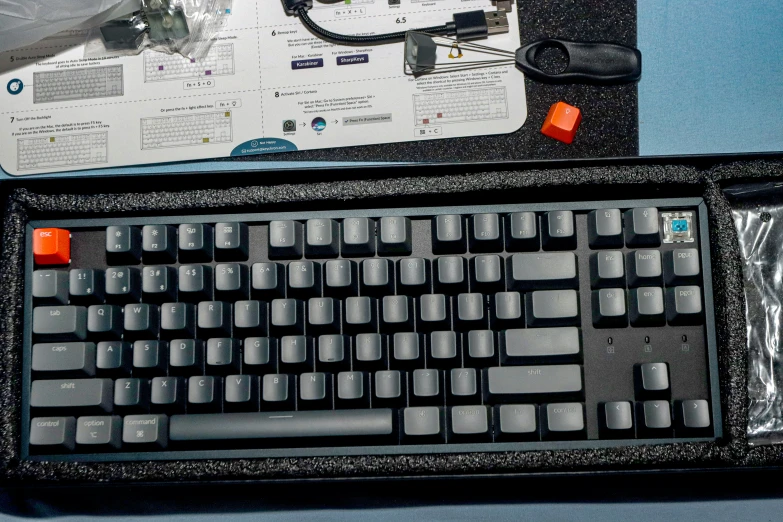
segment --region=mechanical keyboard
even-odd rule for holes
[[[722,437],[706,207],[700,198],[481,206],[44,220],[30,223],[27,229],[22,455],[25,459],[79,461],[157,460],[321,455],[446,453],[600,447],[712,440]]]
[[[452,123],[458,123],[471,121],[508,118],[508,112],[506,90],[503,86],[502,88],[489,88],[464,91],[431,93],[414,95],[415,125],[421,125]]]
[[[186,58],[178,54],[168,54],[152,51],[144,51],[144,66],[145,82],[172,80],[205,77],[221,75],[234,75],[234,59],[233,44],[217,44],[211,46],[206,56],[198,60]]]
[[[141,149],[146,150],[160,148],[201,145],[213,143],[228,143],[232,141],[232,123],[230,111],[189,114],[185,115],[141,118]]]
[[[17,143],[17,165],[19,170],[25,170],[37,168],[51,168],[104,163],[108,162],[108,132],[92,132],[94,133],[60,135],[29,138],[18,138]]]
[[[34,73],[34,81],[33,90],[35,103],[57,102],[119,96],[124,95],[123,76],[123,65],[110,65],[94,67],[40,72]]]

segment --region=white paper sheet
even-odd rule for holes
[[[180,57],[147,51],[137,56],[100,59],[83,59],[82,34],[64,34],[44,40],[28,48],[0,54],[0,152],[0,166],[10,174],[20,175],[312,149],[493,134],[511,133],[522,126],[527,116],[523,75],[512,66],[480,69],[418,77],[403,74],[403,44],[360,47],[336,46],[313,37],[297,18],[286,16],[278,0],[234,0],[230,10],[222,15],[223,28],[206,59],[195,62]],[[310,16],[325,28],[346,34],[382,33],[443,24],[457,11],[494,10],[490,0],[401,0],[401,5],[390,5],[390,0],[352,0],[350,4],[320,4],[317,0]],[[480,41],[486,45],[513,51],[520,45],[516,10],[509,14],[510,32]],[[480,58],[465,51],[464,60]]]

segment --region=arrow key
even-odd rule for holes
[[[121,445],[122,421],[119,416],[88,416],[77,418],[76,442],[80,449],[92,452],[103,449],[108,450],[114,450],[119,449]]]
[[[709,436],[711,431],[711,424],[709,403],[705,400],[684,400],[677,402],[675,412],[677,419],[678,436],[681,430],[689,436]]]
[[[651,400],[637,403],[637,415],[639,430],[639,438],[657,438],[672,437],[672,432],[671,411],[669,402],[664,400]]]
[[[668,365],[665,363],[648,363],[635,366],[637,390],[636,391],[637,395],[647,398],[667,398],[670,394],[670,386],[668,374]]]
[[[604,403],[599,406],[599,425],[601,432],[600,437],[606,439],[611,439],[615,438],[630,439],[634,438],[633,412],[631,403],[627,401],[614,401]]]

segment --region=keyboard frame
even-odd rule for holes
[[[285,447],[245,449],[169,450],[150,452],[75,453],[58,455],[31,455],[29,449],[32,340],[32,313],[24,313],[23,324],[24,328],[20,459],[27,461],[79,462],[111,462],[176,460],[342,456],[480,453],[490,452],[572,450],[699,442],[715,442],[724,437],[718,377],[718,353],[713,301],[712,269],[707,207],[702,197],[665,198],[564,202],[420,207],[395,207],[284,212],[231,212],[204,214],[197,213],[133,217],[105,216],[94,218],[37,219],[27,223],[25,236],[25,282],[24,311],[33,309],[31,289],[34,267],[32,251],[32,233],[34,229],[47,227],[78,228],[103,228],[109,225],[143,225],[154,224],[211,223],[229,220],[243,222],[262,222],[274,220],[304,220],[314,218],[332,218],[404,216],[411,217],[447,214],[507,213],[524,211],[543,212],[557,210],[587,211],[604,208],[656,207],[660,210],[693,207],[698,214],[698,246],[701,256],[707,366],[713,430],[713,437],[645,439],[591,439],[563,441],[496,442],[368,446]],[[589,306],[583,303],[579,306],[583,317],[589,312]]]

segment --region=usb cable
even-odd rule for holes
[[[460,40],[469,40],[483,38],[495,34],[507,33],[510,29],[506,11],[510,9],[510,1],[498,0],[498,10],[487,12],[480,10],[453,14],[453,20],[443,25],[412,30],[442,36],[454,37]],[[309,17],[308,12],[313,6],[313,0],[282,0],[284,9],[289,16],[297,16],[310,31],[321,39],[337,44],[350,45],[378,45],[405,41],[407,31],[375,35],[355,36],[338,34],[322,28]]]

